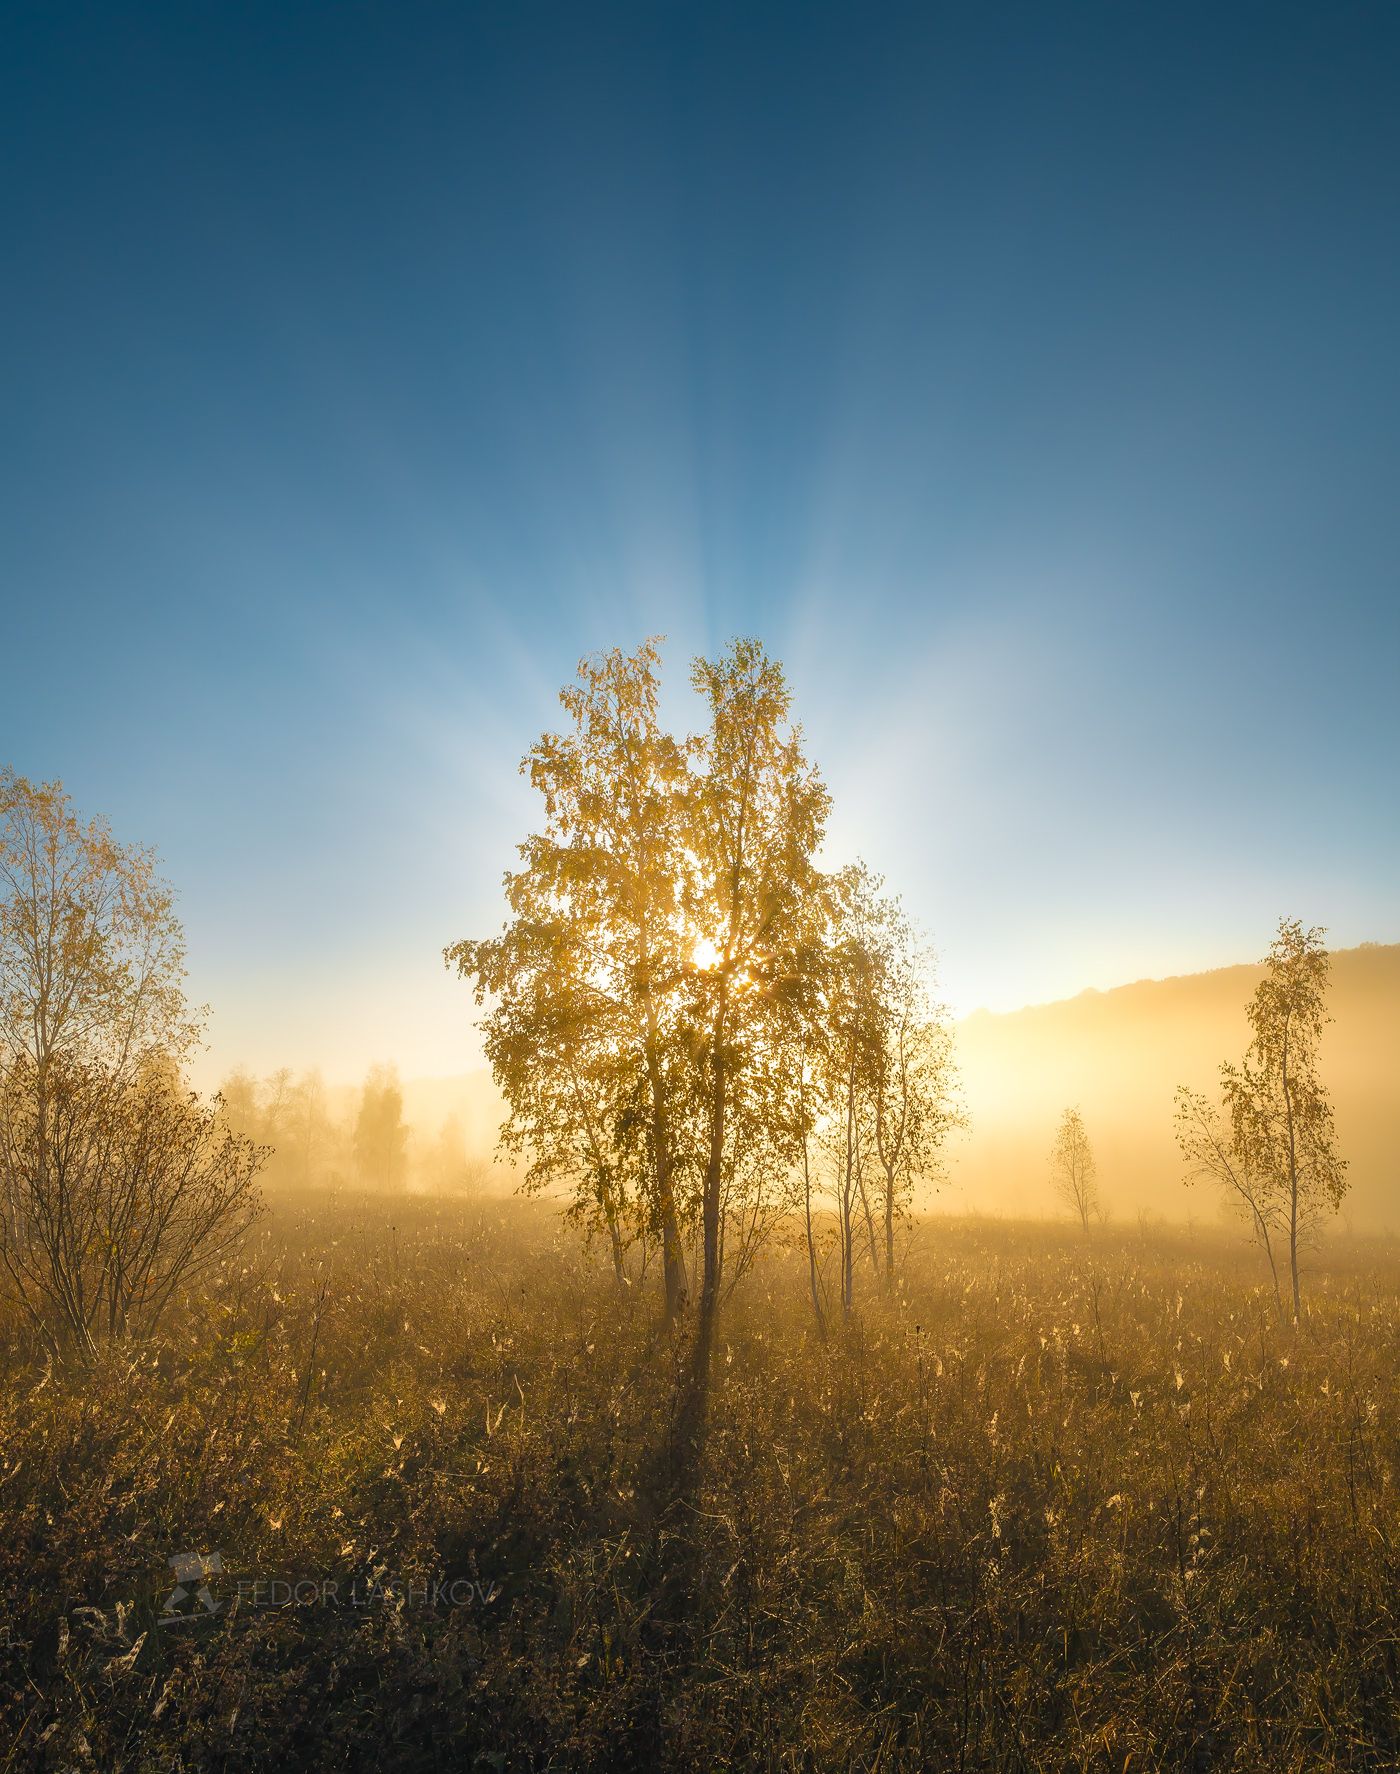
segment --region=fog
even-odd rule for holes
[[[1185,1188],[1173,1128],[1173,1092],[1180,1083],[1213,1092],[1222,1060],[1238,1061],[1249,1039],[1244,1010],[1263,969],[1243,965],[1200,974],[1137,983],[1006,1014],[976,1013],[958,1024],[956,1050],[971,1125],[950,1149],[949,1180],[936,1202],[956,1209],[1033,1216],[1056,1211],[1048,1180],[1048,1153],[1057,1117],[1068,1104],[1081,1108],[1094,1146],[1105,1205],[1111,1215],[1216,1218],[1220,1209],[1213,1190]],[[1400,1227],[1395,1153],[1400,1146],[1400,1108],[1393,1086],[1400,1069],[1400,945],[1368,944],[1333,953],[1329,1005],[1333,1020],[1323,1035],[1320,1069],[1334,1100],[1340,1147],[1349,1162],[1350,1187],[1340,1219],[1361,1231]]]
[[[1211,1091],[1222,1061],[1238,1059],[1248,1041],[1244,1008],[1263,971],[1253,964],[1136,983],[1007,1013],[976,1012],[957,1023],[954,1049],[967,1125],[950,1137],[943,1176],[923,1181],[918,1204],[932,1211],[1037,1218],[1062,1214],[1049,1182],[1049,1149],[1058,1117],[1070,1104],[1080,1107],[1093,1143],[1104,1207],[1110,1217],[1214,1221],[1227,1211],[1211,1189],[1186,1187],[1173,1131],[1173,1094],[1179,1083]],[[401,1097],[402,1160],[385,1175],[357,1161],[355,1137],[365,1098],[365,1081],[325,1083],[314,1073],[274,1072],[255,1079],[238,1068],[222,1084],[235,1123],[276,1149],[268,1164],[267,1186],[389,1186],[415,1192],[505,1194],[515,1190],[522,1172],[496,1150],[504,1103],[486,1067],[444,1077],[402,1077],[388,1068]],[[1400,1230],[1400,1200],[1395,1153],[1400,1147],[1400,1109],[1391,1086],[1400,1069],[1400,945],[1371,944],[1332,953],[1331,1024],[1323,1039],[1323,1070],[1333,1097],[1351,1186],[1339,1220],[1343,1230]]]

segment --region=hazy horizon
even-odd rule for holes
[[[1172,1122],[1172,1095],[1179,1084],[1212,1089],[1222,1060],[1237,1060],[1248,1038],[1244,1005],[1262,970],[1258,961],[1236,961],[1221,967],[1085,990],[1068,997],[1002,1011],[979,1009],[955,1022],[953,1056],[970,1125],[949,1137],[941,1179],[920,1184],[913,1205],[922,1211],[1036,1219],[1063,1217],[1048,1180],[1047,1154],[1056,1119],[1069,1103],[1082,1107],[1099,1156],[1104,1205],[1114,1219],[1220,1220],[1224,1204],[1209,1191],[1186,1189]],[[1391,1082],[1400,1072],[1400,944],[1369,942],[1332,952],[1334,1020],[1323,1036],[1322,1068],[1334,1095],[1352,1177],[1343,1226],[1364,1231],[1400,1231],[1400,1184],[1391,1155],[1400,1148],[1400,1107]],[[520,1178],[514,1165],[496,1162],[496,1133],[505,1106],[483,1060],[461,1071],[432,1075],[400,1072],[414,1186],[424,1187],[420,1164],[449,1118],[459,1126],[475,1189],[511,1191]],[[343,1119],[352,1118],[361,1080],[324,1078],[328,1097]]]
[[[291,1060],[285,1052],[269,1051],[264,1059],[254,1060],[244,1053],[227,1051],[212,1037],[202,1045],[189,1067],[196,1088],[213,1089],[233,1070],[260,1075],[283,1068],[296,1072],[315,1071],[330,1090],[358,1089],[367,1071],[377,1065],[391,1065],[404,1083],[446,1083],[490,1069],[480,1051],[475,1029],[476,1010],[455,978],[447,982],[466,1006],[468,1043],[473,1049],[466,1065],[435,1070],[406,1068],[392,1051],[375,1049],[357,1070],[335,1073],[313,1055],[307,1060]],[[1238,970],[1258,970],[1258,956],[1222,960],[1172,973],[1149,974],[1103,983],[1094,982],[1058,996],[997,1005],[978,1003],[965,1010],[948,1003],[953,1022],[959,1029],[976,1018],[999,1018],[1070,1003],[1092,995],[1104,995],[1142,985],[1160,984]],[[1328,944],[1332,955],[1375,949],[1400,948],[1400,940],[1371,937],[1343,945]],[[217,1007],[211,1013],[211,1031],[218,1024]],[[947,1003],[946,993],[938,996]]]

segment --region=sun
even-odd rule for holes
[[[722,958],[721,952],[713,941],[707,937],[701,937],[696,940],[691,952],[691,965],[698,970],[711,971],[718,967]]]

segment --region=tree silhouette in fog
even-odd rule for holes
[[[1205,1177],[1217,1183],[1245,1216],[1268,1261],[1276,1295],[1281,1300],[1278,1247],[1286,1251],[1293,1322],[1301,1320],[1300,1248],[1328,1212],[1335,1212],[1347,1193],[1346,1161],[1339,1156],[1331,1099],[1319,1075],[1320,1039],[1329,1018],[1325,1003],[1330,967],[1322,927],[1305,928],[1298,919],[1283,918],[1264,964],[1265,972],[1246,1010],[1253,1037],[1241,1063],[1220,1066],[1222,1110],[1217,1111],[1206,1097],[1183,1086],[1177,1091],[1177,1137],[1188,1166],[1187,1181]]]
[[[353,1140],[355,1162],[361,1178],[371,1187],[388,1190],[398,1189],[405,1181],[407,1132],[403,1119],[403,1100],[396,1070],[392,1066],[378,1065],[371,1068],[362,1087]]]
[[[1087,1233],[1094,1218],[1102,1213],[1095,1158],[1081,1112],[1077,1107],[1065,1108],[1050,1153],[1052,1187],[1056,1194],[1080,1222],[1082,1229]]]

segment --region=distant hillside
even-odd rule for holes
[[[957,1048],[972,1125],[955,1148],[946,1205],[1021,1214],[1055,1211],[1047,1180],[1047,1154],[1059,1114],[1070,1103],[1082,1108],[1095,1148],[1106,1202],[1117,1217],[1144,1210],[1170,1216],[1214,1217],[1215,1201],[1200,1187],[1184,1188],[1172,1129],[1173,1093],[1178,1083],[1213,1089],[1221,1060],[1240,1058],[1249,1036],[1243,1009],[1262,971],[1256,966],[1237,966],[1207,973],[1138,983],[1010,1013],[977,1012],[959,1023]],[[1323,1075],[1333,1093],[1342,1151],[1351,1161],[1351,1190],[1345,1216],[1358,1228],[1400,1228],[1400,945],[1368,944],[1334,953],[1330,1001],[1334,1021],[1323,1037]]]

